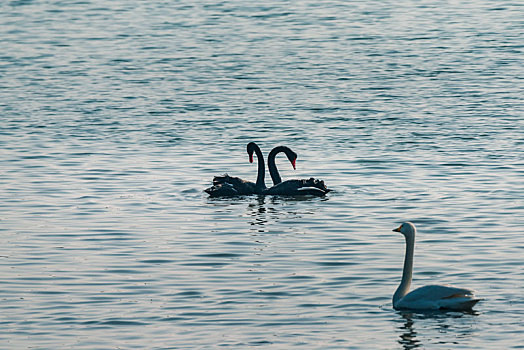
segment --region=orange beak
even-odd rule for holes
[[[392,230],[392,231],[399,232],[400,232],[401,228],[401,226],[400,226],[397,228]]]

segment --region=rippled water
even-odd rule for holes
[[[524,217],[523,8],[520,2],[502,1],[345,2],[277,1],[262,4],[242,1],[78,1],[74,2],[17,0],[0,3],[0,232],[4,247],[0,255],[0,348],[253,348],[436,349],[523,348],[524,314]],[[283,178],[318,177],[334,190],[325,198],[248,197],[210,200],[202,191],[214,176],[225,172],[254,181],[257,165],[249,164],[245,148],[248,141],[257,141],[266,155],[273,146],[287,144],[299,154],[296,172],[282,159],[277,159]],[[390,231],[404,220],[412,220],[419,228],[413,287],[434,283],[449,283],[475,289],[483,299],[472,313],[408,313],[392,310],[391,297],[400,280],[404,249],[403,237]]]

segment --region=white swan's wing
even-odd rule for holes
[[[448,285],[428,285],[416,289],[407,294],[404,298],[408,298],[406,297],[417,299],[430,297],[434,299],[440,299],[451,298],[457,295],[470,295],[474,294],[474,291],[466,288],[461,288]]]
[[[440,309],[463,310],[471,309],[480,299],[475,298],[474,291],[469,289],[456,287],[445,285],[430,285],[418,288],[409,293],[399,300],[396,307],[404,309],[435,310]]]

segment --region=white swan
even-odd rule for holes
[[[406,242],[406,251],[402,279],[400,284],[393,296],[393,307],[396,309],[427,310],[437,310],[442,309],[462,311],[471,309],[480,299],[476,298],[473,290],[444,285],[430,285],[418,288],[410,292],[409,291],[412,279],[413,262],[416,228],[411,222],[405,222],[393,231],[400,232],[405,236]]]

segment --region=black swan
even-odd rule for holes
[[[227,174],[214,177],[212,186],[204,190],[207,193],[212,197],[234,196],[241,195],[259,194],[266,189],[265,180],[265,167],[263,155],[258,145],[251,141],[247,146],[247,152],[249,155],[249,161],[253,163],[253,153],[256,153],[258,164],[258,173],[256,183],[244,180],[238,177],[232,177]]]
[[[308,195],[323,196],[331,191],[325,186],[324,181],[312,178],[308,179],[297,179],[282,181],[277,169],[275,162],[275,158],[278,153],[284,152],[295,169],[295,163],[298,155],[289,148],[285,146],[276,146],[270,153],[268,157],[268,167],[274,186],[261,192],[267,195],[288,195],[292,196],[299,195]]]

